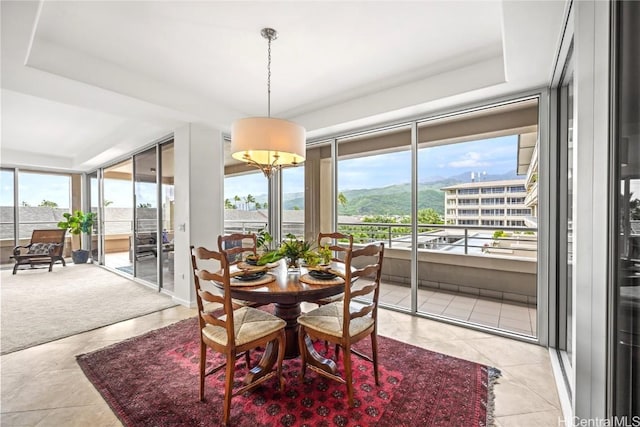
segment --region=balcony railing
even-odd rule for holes
[[[417,244],[419,250],[441,251],[450,253],[465,254],[513,256],[522,256],[535,258],[537,251],[537,228],[494,226],[469,226],[434,224],[419,224],[418,229]],[[373,242],[384,242],[388,248],[403,249],[410,249],[413,245],[410,224],[384,223],[354,223],[342,222],[338,224],[338,231],[353,235],[355,243],[365,244]],[[256,232],[266,227],[267,222],[247,221],[225,221],[225,233],[240,232]],[[297,222],[283,222],[283,235],[291,233],[297,236],[304,236],[304,224]],[[504,233],[499,237],[494,237],[496,230]]]

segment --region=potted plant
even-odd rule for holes
[[[73,214],[69,213],[63,213],[64,220],[57,223],[58,228],[67,229],[72,236],[81,236],[82,233],[89,234],[93,231],[92,230],[95,214],[91,212],[85,213],[80,210],[76,210]],[[86,263],[89,257],[89,251],[82,249],[82,240],[80,237],[79,250],[72,250],[72,256],[73,262],[77,264]],[[77,246],[74,242],[75,239],[72,238],[72,247]]]
[[[289,269],[294,270],[299,267],[299,259],[304,258],[306,253],[310,251],[311,245],[310,243],[303,240],[298,240],[295,235],[290,233],[286,235],[287,239],[283,241],[278,251],[281,255],[287,259],[287,265]]]

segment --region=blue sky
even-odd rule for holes
[[[485,172],[491,174],[502,173],[515,169],[516,163],[517,137],[513,136],[421,149],[418,156],[419,178],[421,182],[438,178],[456,175],[466,171]],[[410,151],[398,152],[339,161],[339,191],[363,188],[373,188],[410,182]],[[20,199],[35,207],[45,199],[56,202],[61,207],[69,207],[68,178],[57,175],[47,175],[23,173],[20,177]],[[234,194],[243,197],[249,194],[256,196],[267,195],[267,180],[260,171],[254,174],[225,178],[225,198],[233,199]],[[113,180],[106,184],[107,192],[105,199],[113,201],[112,207],[128,207],[132,206],[130,182]],[[304,166],[284,170],[284,183],[283,194],[304,192]],[[12,180],[6,178],[11,175],[4,170],[0,176],[2,191],[0,203],[5,206],[10,205],[12,198]],[[142,189],[140,203],[149,201],[143,195],[148,192]],[[155,196],[155,191],[149,191],[151,195]]]
[[[491,174],[501,174],[515,169],[517,160],[517,136],[507,136],[491,139],[439,146],[419,150],[418,156],[419,182],[454,176],[469,171]],[[411,176],[410,150],[405,151],[344,160],[339,161],[338,179],[340,192],[352,189],[375,188],[410,182]],[[233,199],[234,194],[242,197],[248,194],[258,196],[267,193],[267,181],[261,173],[225,178],[225,198]],[[304,188],[303,175],[303,167],[284,170],[284,184],[283,193],[302,192]]]

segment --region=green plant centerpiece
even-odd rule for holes
[[[287,268],[291,270],[295,270],[299,269],[299,263],[300,259],[304,259],[309,265],[316,265],[321,261],[322,257],[311,249],[312,243],[299,239],[294,235],[289,233],[280,245],[278,249],[266,251],[259,258],[257,265],[264,265],[278,261],[284,257],[287,262]]]
[[[286,258],[288,268],[292,270],[299,268],[299,259],[304,258],[311,248],[311,243],[306,241],[297,239],[298,238],[294,235],[290,233],[286,235],[286,239],[282,242],[278,250],[282,257]]]
[[[93,212],[89,212],[85,213],[81,210],[77,210],[72,213],[63,213],[64,220],[58,222],[57,227],[63,229],[67,229],[72,236],[80,236],[82,233],[90,235],[92,231],[95,215]],[[82,249],[82,239],[77,237],[75,239],[72,237],[72,247],[76,246],[75,240],[80,242],[77,245],[80,249],[72,251],[72,258],[74,263],[78,264],[87,262],[89,255],[89,251]]]

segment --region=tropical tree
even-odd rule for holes
[[[235,207],[229,198],[226,198],[224,202],[225,209],[235,209]]]
[[[345,207],[348,201],[346,197],[343,192],[339,192],[338,197],[338,203],[343,207]]]
[[[435,209],[431,208],[427,208],[425,209],[419,209],[417,215],[417,219],[419,224],[442,224],[444,223],[443,219],[440,215]]]
[[[235,203],[236,209],[238,205],[238,204],[241,200],[241,198],[237,195],[235,195],[233,199]]]
[[[255,205],[255,209],[258,210],[262,209],[262,204],[260,202],[256,202]]]
[[[247,204],[247,210],[250,210],[250,205],[255,203],[256,201],[255,197],[250,194],[248,194],[245,199]]]

